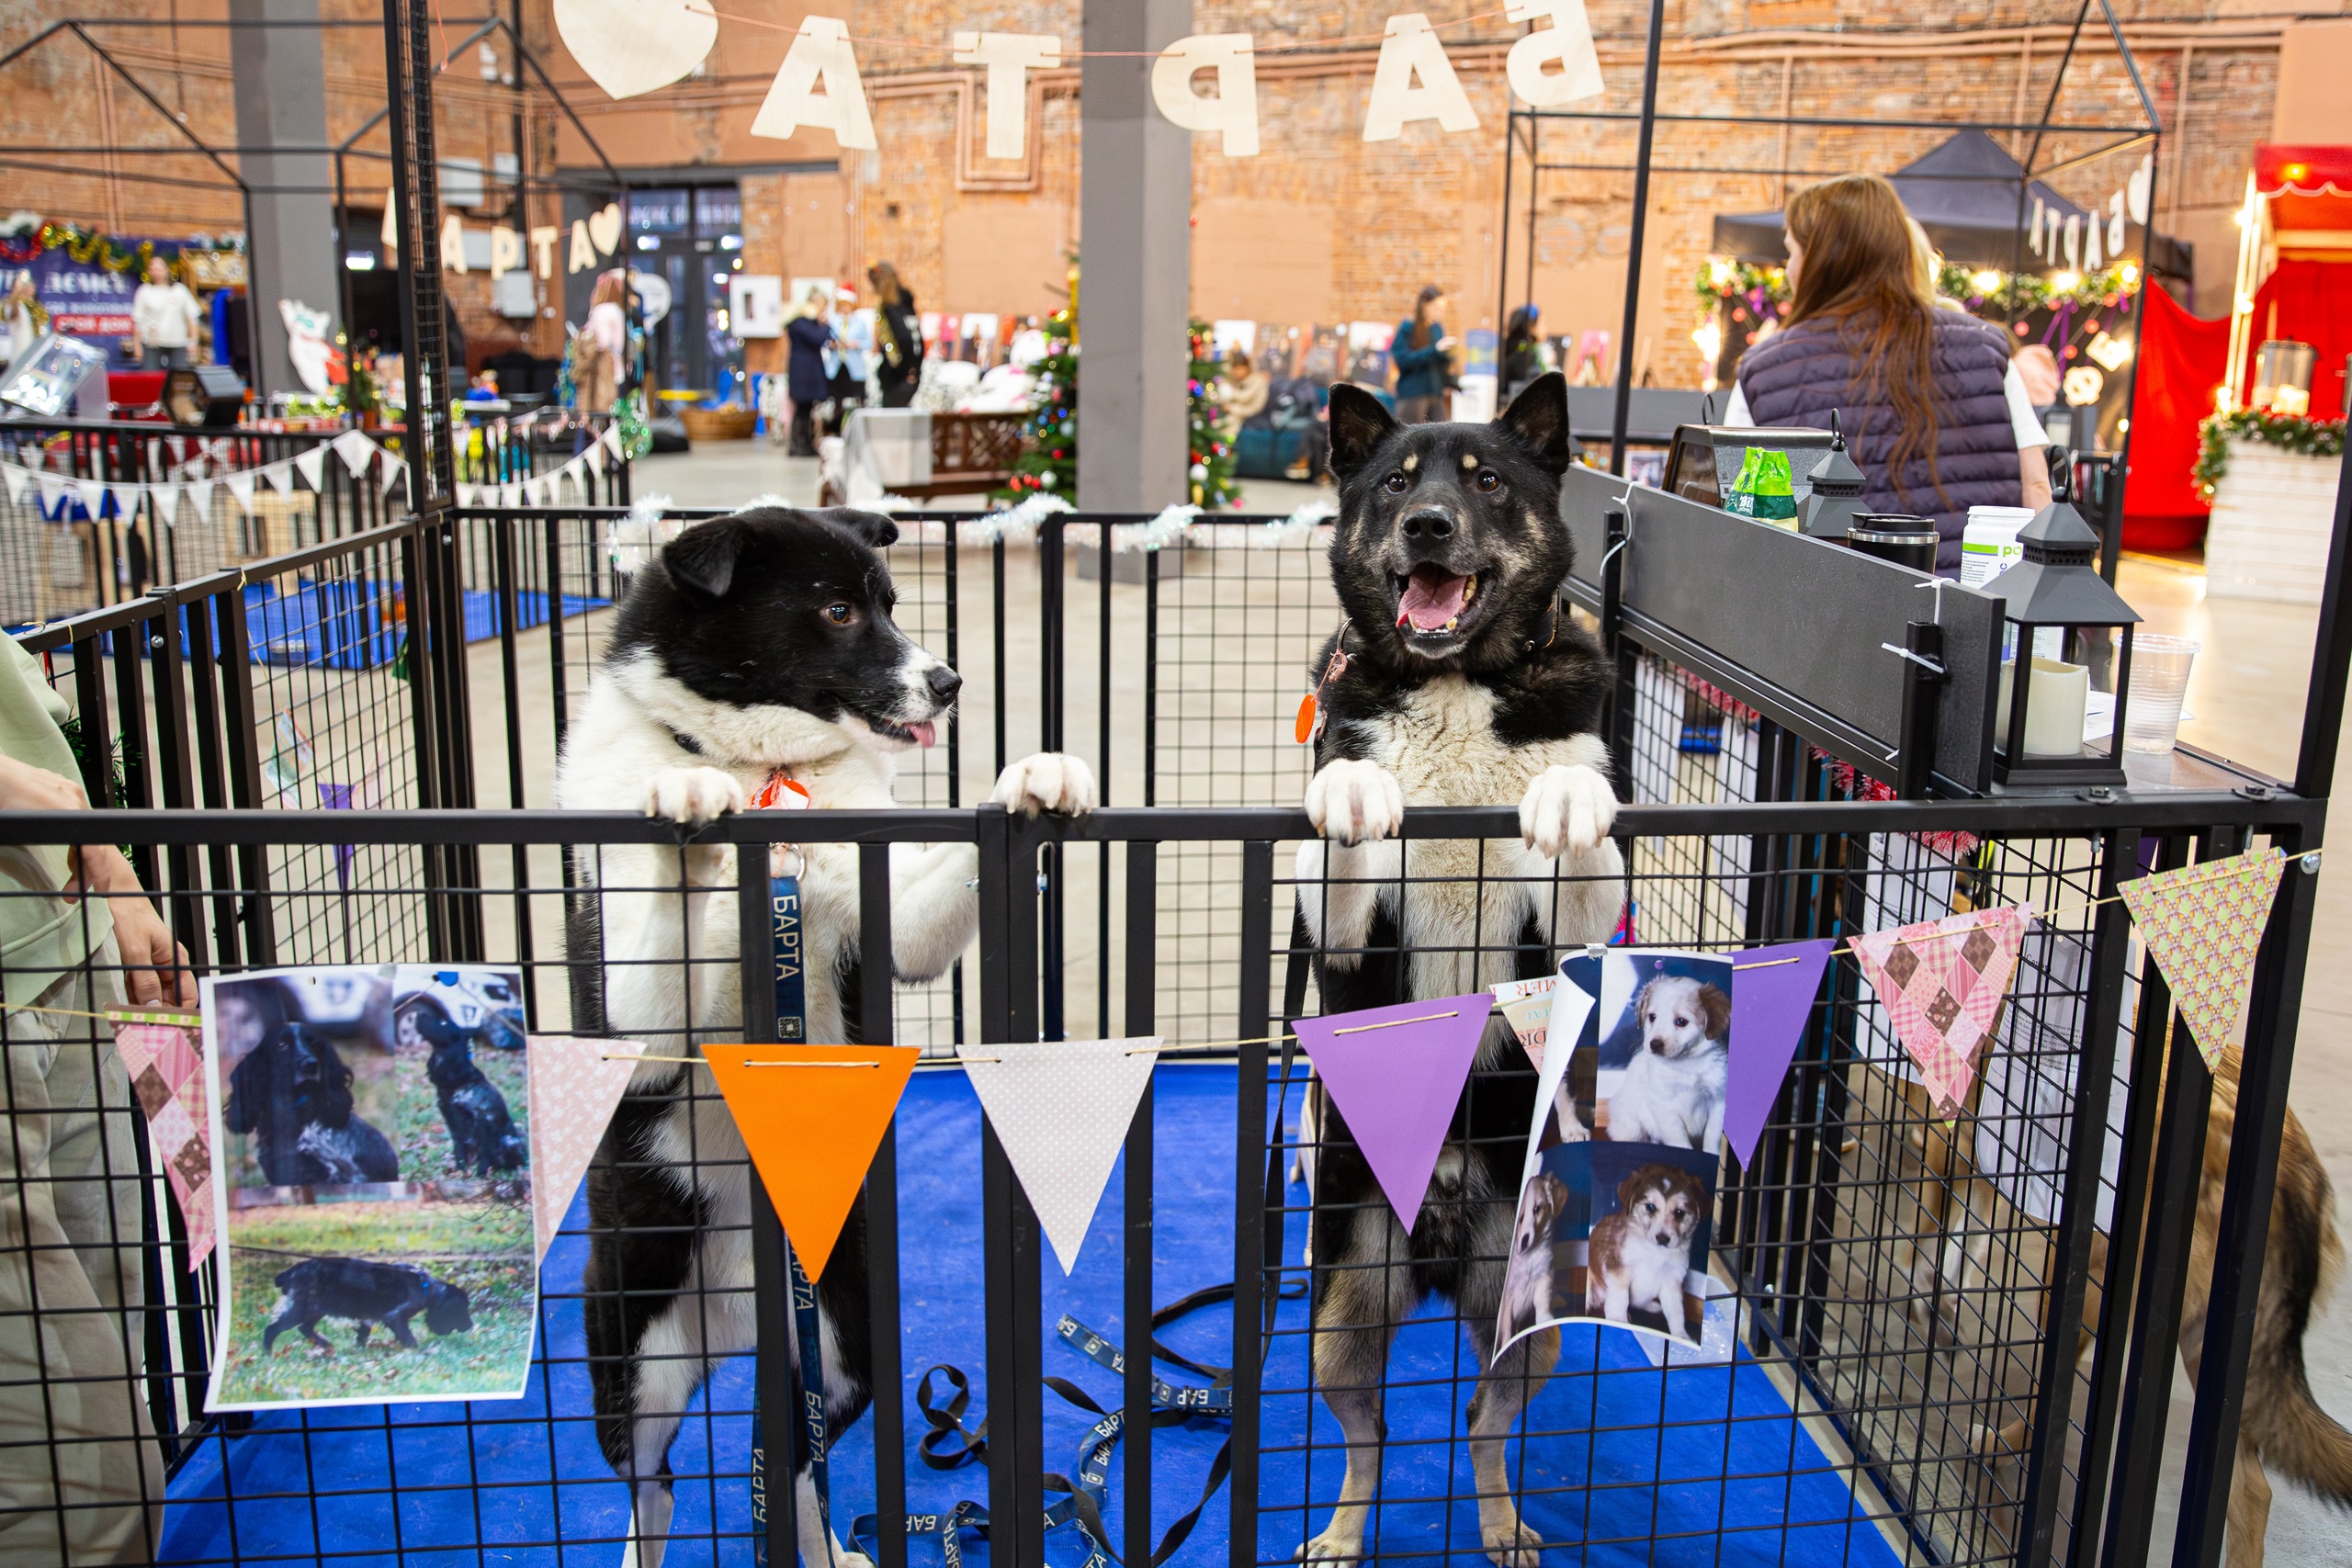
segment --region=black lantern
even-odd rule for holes
[[[2005,600],[2005,617],[2014,635],[2014,656],[2003,668],[1996,726],[1995,777],[2009,784],[2122,784],[2121,748],[2125,727],[2133,631],[2141,617],[2098,574],[2099,537],[2069,502],[2056,502],[2043,508],[2017,536],[2024,558],[1984,587]],[[2103,752],[2081,739],[2091,666],[2036,654],[2035,632],[2054,629],[2083,634],[2073,640],[2086,651],[2111,627],[2120,631],[2114,662],[2112,726]]]
[[[1810,474],[1811,491],[1798,512],[1798,531],[1807,536],[1845,542],[1858,513],[1865,478],[1848,454],[1834,410],[1831,415],[1832,442],[1828,457]]]

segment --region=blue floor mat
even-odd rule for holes
[[[272,583],[248,584],[243,591],[249,653],[254,663],[364,671],[390,663],[398,657],[407,634],[396,587],[368,581],[304,579],[289,592]],[[465,641],[481,642],[500,636],[502,617],[498,595],[486,590],[467,590],[462,594]],[[536,590],[515,593],[516,630],[543,626],[548,620],[548,594]],[[568,619],[609,604],[609,600],[567,594],[560,597],[560,613]],[[194,656],[185,610],[180,613],[183,657]],[[218,625],[211,627],[211,644],[217,657],[220,634]]]
[[[547,1301],[540,1358],[525,1398],[513,1402],[368,1406],[259,1416],[249,1433],[203,1443],[174,1477],[162,1561],[334,1558],[339,1563],[605,1564],[618,1562],[628,1504],[594,1443],[578,1301]],[[1589,1543],[1546,1551],[1545,1564],[1771,1564],[1879,1568],[1899,1561],[1758,1366],[1653,1371],[1634,1337],[1621,1331],[1568,1331],[1559,1364],[1506,1453],[1529,1523],[1548,1540]],[[909,1507],[922,1513],[987,1495],[983,1472],[933,1472],[913,1460],[915,1382],[932,1363],[955,1362],[972,1377],[974,1422],[986,1404],[978,1103],[960,1072],[917,1074],[898,1113]],[[1433,1316],[1407,1326],[1391,1355],[1387,1463],[1372,1545],[1383,1560],[1482,1563],[1467,1444],[1454,1440],[1468,1387],[1467,1339]],[[1155,1299],[1163,1302],[1232,1276],[1234,1070],[1207,1064],[1162,1066],[1156,1078]],[[1345,1459],[1329,1410],[1304,1392],[1304,1302],[1283,1302],[1264,1384],[1262,1409],[1260,1561],[1287,1562],[1306,1531],[1327,1523]],[[695,1415],[672,1453],[679,1481],[669,1565],[748,1565],[747,1416]],[[1114,1171],[1073,1279],[1045,1265],[1046,1371],[1082,1385],[1108,1408],[1122,1397],[1116,1380],[1050,1337],[1061,1312],[1119,1337],[1121,1176]],[[1226,1433],[1222,1423],[1200,1421],[1154,1433],[1154,1533],[1193,1506]],[[834,1528],[873,1508],[872,1422],[861,1421],[837,1442],[831,1467]],[[1171,1347],[1215,1364],[1231,1361],[1230,1314],[1209,1307],[1162,1333]],[[1047,1468],[1068,1471],[1091,1417],[1046,1394]],[[1220,1491],[1173,1563],[1227,1562],[1228,1497]],[[551,1247],[542,1279],[555,1297],[578,1289],[587,1242],[574,1235]],[[695,1409],[748,1410],[749,1358],[724,1369]],[[1075,1528],[1048,1536],[1048,1558],[1066,1568],[1086,1556]],[[1116,1540],[1124,1524],[1117,1462],[1104,1515]],[[938,1568],[935,1543],[914,1541],[911,1568]],[[985,1564],[987,1544],[967,1535],[966,1561]],[[1302,1238],[1294,1224],[1283,1255],[1295,1263]],[[708,1480],[714,1449],[729,1478]]]

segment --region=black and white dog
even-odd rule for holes
[[[230,1076],[230,1094],[222,1113],[227,1131],[254,1135],[255,1157],[266,1180],[277,1187],[398,1181],[398,1157],[387,1136],[355,1111],[352,1073],[325,1032],[299,1021],[277,1026],[261,1043],[240,1059]]]
[[[636,578],[559,767],[558,799],[564,808],[625,809],[695,825],[742,808],[771,780],[791,779],[816,807],[888,808],[897,755],[932,743],[961,679],[896,627],[894,586],[880,552],[898,537],[889,518],[844,509],[804,511],[764,505],[686,528]],[[744,1147],[720,1098],[672,1065],[639,1068],[587,1179],[594,1236],[585,1276],[587,1336],[600,1440],[608,1463],[635,1484],[635,1562],[652,1568],[662,1555],[672,1506],[666,1456],[688,1402],[717,1359],[753,1345],[749,1179]],[[740,1038],[738,918],[732,847],[611,846],[579,856],[578,879],[595,893],[601,932],[574,931],[571,959],[601,976],[601,1026],[673,1055],[688,1042]],[[809,1042],[860,1042],[858,861],[854,845],[807,845],[801,870]],[[922,983],[944,973],[975,935],[977,854],[971,844],[893,846],[891,957],[898,979]],[[839,1432],[861,1416],[871,1398],[863,1206],[854,1206],[818,1286],[829,1431]],[[1095,784],[1084,762],[1040,753],[1006,769],[994,798],[1018,810],[1091,811]],[[796,1477],[798,1539],[813,1568],[821,1528],[807,1469]],[[865,1563],[828,1539],[831,1563]]]
[[[470,1053],[475,1032],[464,1028],[436,1009],[429,1006],[415,1010],[417,1033],[430,1047],[426,1072],[450,1139],[452,1162],[463,1172],[483,1176],[521,1168],[528,1160],[527,1144],[514,1125],[511,1111],[503,1095],[475,1063]]]
[[[278,1334],[292,1329],[321,1351],[332,1348],[316,1329],[321,1319],[332,1317],[356,1322],[356,1345],[366,1347],[374,1323],[381,1323],[403,1348],[418,1346],[409,1324],[421,1314],[428,1328],[440,1337],[473,1329],[469,1295],[461,1288],[435,1278],[419,1268],[346,1258],[323,1258],[306,1260],[279,1272],[274,1281],[285,1295],[274,1318],[263,1331],[263,1353],[268,1354]]]
[[[1572,548],[1557,503],[1571,451],[1565,380],[1555,373],[1538,379],[1494,423],[1399,426],[1370,393],[1336,384],[1330,400],[1331,460],[1341,505],[1329,557],[1344,622],[1311,666],[1325,720],[1305,807],[1319,834],[1298,852],[1297,940],[1312,949],[1326,1013],[1453,994],[1550,973],[1554,949],[1606,940],[1623,906],[1622,859],[1608,835],[1617,808],[1597,727],[1610,680],[1599,649],[1559,603]],[[1408,1235],[1329,1099],[1314,1099],[1322,1144],[1313,1182],[1315,1371],[1349,1444],[1341,1498],[1328,1527],[1300,1550],[1302,1561],[1358,1559],[1381,1464],[1385,1360],[1396,1325],[1431,1292],[1453,1299],[1470,1330],[1483,1372],[1468,1416],[1485,1551],[1504,1568],[1535,1568],[1538,1538],[1520,1523],[1504,1465],[1504,1436],[1556,1354],[1556,1335],[1533,1336],[1495,1360],[1494,1332],[1511,1244],[1513,1206],[1538,1081],[1498,1014],[1487,1032],[1418,1223]],[[1413,842],[1408,859],[1396,837],[1408,805],[1499,805],[1518,801],[1521,840]]]

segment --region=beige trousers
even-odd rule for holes
[[[163,1518],[164,1479],[142,1378],[145,1325],[137,1140],[146,1134],[107,1025],[97,1020],[17,1011],[0,1014],[5,1123],[0,1125],[0,1568],[149,1562],[156,1547]],[[61,977],[38,1004],[88,1011],[120,1003],[119,960],[111,938],[87,968]]]

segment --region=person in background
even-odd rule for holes
[[[1442,422],[1448,415],[1446,390],[1448,355],[1458,341],[1446,334],[1438,315],[1444,302],[1443,291],[1431,283],[1419,290],[1411,316],[1399,323],[1389,352],[1396,372],[1396,415],[1401,423]]]
[[[2046,344],[2036,343],[2019,343],[2013,355],[2012,365],[2025,389],[2030,402],[2038,411],[2046,411],[2059,403],[2063,389],[2063,375],[2054,353]]]
[[[833,307],[829,322],[833,340],[825,354],[829,390],[836,410],[831,434],[837,434],[846,426],[851,411],[865,400],[872,356],[874,330],[871,313],[858,310],[855,289],[843,285],[835,290]]]
[[[1542,344],[1538,330],[1540,308],[1531,303],[1514,309],[1508,319],[1503,343],[1500,406],[1507,406],[1515,394],[1544,373]]]
[[[875,295],[875,346],[878,358],[875,368],[884,408],[909,408],[920,385],[923,346],[920,319],[914,300],[889,261],[879,261],[868,267],[867,277]]]
[[[817,406],[828,396],[828,380],[824,352],[834,337],[825,319],[826,302],[820,291],[813,287],[797,304],[785,332],[788,342],[787,394],[791,400],[789,457],[816,457],[814,421]]]
[[[0,326],[5,326],[6,334],[7,362],[13,365],[28,352],[46,329],[46,313],[40,307],[30,272],[21,272],[17,276],[4,302],[0,304]]]
[[[142,1353],[147,1341],[139,1111],[107,1024],[87,1016],[131,1003],[193,1009],[198,996],[187,956],[155,911],[121,852],[108,844],[0,849],[0,1061],[5,1063],[7,1136],[0,1139],[0,1425],[11,1437],[0,1449],[0,1562],[147,1563],[163,1523],[164,1479],[147,1407]],[[75,754],[62,728],[70,708],[13,637],[0,641],[0,810],[85,810]]]
[[[574,382],[577,411],[582,414],[609,414],[617,400],[628,346],[627,286],[624,273],[616,267],[600,275],[594,287],[586,321],[574,344]]]
[[[1247,349],[1238,344],[1228,346],[1218,378],[1217,400],[1222,412],[1218,426],[1227,443],[1237,440],[1242,424],[1266,408],[1272,379],[1256,368]]]
[[[2041,507],[2051,500],[2043,430],[2011,361],[2007,333],[1961,311],[1939,309],[1923,279],[1906,215],[1892,186],[1877,175],[1857,175],[1824,181],[1796,193],[1786,211],[1790,306],[1780,332],[1747,349],[1724,424],[1827,427],[1833,412],[1864,478],[1863,510],[1931,517],[1940,536],[1937,570],[1956,574],[1967,509],[1975,504]]]
[[[190,365],[189,349],[195,341],[201,307],[185,284],[172,280],[169,265],[160,254],[149,258],[145,281],[135,290],[132,306],[133,331],[143,369],[186,368]]]

